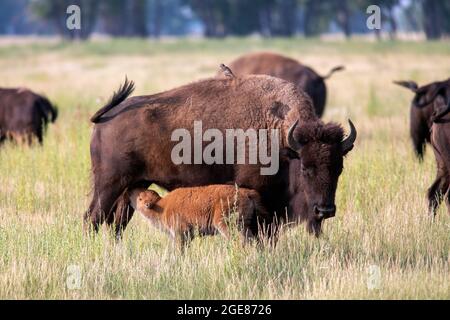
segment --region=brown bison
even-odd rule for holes
[[[133,189],[128,196],[133,208],[139,212],[155,226],[167,232],[175,242],[182,250],[192,240],[197,232],[200,236],[213,235],[218,232],[228,240],[230,235],[228,226],[231,214],[235,211],[238,215],[237,224],[240,229],[243,242],[258,235],[258,229],[257,224],[259,219],[265,219],[267,214],[261,203],[260,195],[255,191],[243,188],[237,188],[231,185],[209,185],[209,186],[186,188],[177,188],[162,198],[154,191],[143,188]]]
[[[431,117],[434,111],[434,99],[436,98],[439,91],[442,87],[450,87],[450,79],[447,80],[435,82],[419,87],[415,81],[395,81],[394,83],[407,88],[412,91],[415,95],[411,103],[410,114],[410,133],[413,143],[414,150],[419,159],[422,160],[425,151],[426,143],[430,141],[430,131],[432,124]]]
[[[20,88],[0,88],[0,141],[7,139],[25,141],[30,145],[35,138],[42,144],[43,140],[43,134],[49,121],[54,122],[57,117],[57,111],[56,107],[52,105],[46,97],[37,94],[28,89]]]
[[[240,187],[255,190],[260,194],[264,205],[272,217],[291,222],[307,221],[309,231],[319,234],[323,220],[335,214],[335,193],[343,165],[343,158],[352,148],[357,134],[352,123],[350,136],[344,139],[343,129],[335,123],[324,124],[316,115],[309,97],[291,83],[278,78],[262,75],[249,75],[240,77],[210,78],[157,94],[127,98],[134,89],[134,84],[127,81],[113,96],[110,102],[98,111],[91,119],[94,124],[90,147],[93,179],[93,191],[91,203],[85,214],[85,222],[95,230],[105,221],[114,227],[118,238],[133,215],[133,208],[126,203],[124,191],[140,187],[147,188],[152,182],[169,190],[183,187],[190,187],[214,184],[236,184]],[[268,165],[266,160],[255,163],[246,160],[228,163],[228,156],[236,154],[236,146],[226,149],[228,145],[219,144],[213,155],[218,157],[212,162],[201,161],[202,150],[217,142],[233,128],[249,134],[247,142],[255,138],[254,145],[267,146],[266,150],[278,167],[276,171],[269,174],[261,174]],[[194,142],[182,155],[189,161],[174,162],[173,155],[181,139],[173,134],[179,130],[196,139],[204,139],[199,145]],[[266,140],[257,136],[251,137],[252,132],[264,132],[270,129],[272,133],[270,149]],[[206,132],[218,135],[214,140]],[[197,125],[200,120],[203,128],[199,131]],[[227,162],[219,156],[227,155]]]
[[[302,64],[295,60],[278,54],[267,52],[258,52],[244,55],[238,58],[228,65],[234,71],[236,75],[259,74],[264,74],[280,78],[291,82],[297,85],[299,89],[305,91],[311,98],[317,114],[320,118],[323,114],[326,102],[327,92],[326,86],[324,80],[328,79],[333,73],[344,69],[343,65],[334,68],[325,76],[320,76],[311,68]]]
[[[437,173],[436,178],[432,185],[428,190],[428,197],[430,213],[434,216],[444,196],[447,206],[449,214],[450,212],[450,194],[449,192],[450,176],[450,118],[448,114],[450,111],[450,85],[442,88],[438,91],[438,95],[433,104],[434,106],[434,111],[431,117],[432,124],[431,131],[431,143],[435,156],[437,167]]]

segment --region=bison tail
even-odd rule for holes
[[[101,116],[122,102],[133,92],[135,88],[134,83],[133,81],[129,81],[126,77],[125,81],[118,91],[114,93],[108,104],[107,104],[96,112],[90,119],[91,122],[96,123],[100,120]]]
[[[41,96],[36,100],[35,105],[38,109],[41,115],[41,120],[42,118],[44,129],[47,125],[49,121],[53,122],[56,120],[58,112],[56,107],[52,105],[48,99],[45,97]]]
[[[54,105],[49,105],[51,106],[50,110],[51,116],[51,121],[53,124],[56,120],[58,116],[58,108]]]
[[[52,105],[52,104],[47,98],[43,97],[41,97],[40,101],[39,99],[39,104],[42,112],[48,116],[49,114],[50,116],[50,120],[51,122],[55,122],[57,118],[58,114],[58,110],[56,106]]]
[[[345,67],[341,65],[340,65],[338,66],[337,66],[331,69],[326,75],[321,78],[324,80],[330,78],[332,74],[338,71],[341,71],[345,69]]]

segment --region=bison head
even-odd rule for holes
[[[434,110],[433,102],[442,88],[446,86],[449,87],[448,81],[436,82],[420,87],[413,81],[394,81],[394,83],[410,90],[415,94],[411,103],[410,118],[410,134],[412,139],[415,152],[419,159],[422,160],[425,149],[426,143],[430,141],[430,130],[432,123],[432,117]]]
[[[292,158],[289,167],[289,190],[290,194],[289,213],[295,219],[307,221],[308,231],[318,236],[320,233],[323,220],[334,216],[336,211],[335,196],[339,177],[343,169],[343,158],[353,147],[357,134],[354,124],[349,120],[351,132],[347,138],[343,139],[344,133],[342,127],[333,123],[325,124],[320,121],[309,123],[299,126],[297,120],[289,129],[287,139]]]

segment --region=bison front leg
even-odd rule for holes
[[[439,206],[442,201],[443,197],[446,193],[449,187],[449,180],[446,173],[442,172],[439,172],[435,180],[429,189],[427,194],[428,198],[429,206],[429,213],[431,217],[434,217]]]

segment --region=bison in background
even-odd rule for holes
[[[309,97],[290,82],[277,78],[264,75],[218,77],[199,81],[158,94],[128,98],[134,88],[134,84],[127,81],[113,96],[110,102],[98,111],[91,119],[94,124],[90,148],[93,182],[93,190],[90,205],[84,216],[85,226],[96,231],[104,221],[115,228],[116,236],[120,237],[133,215],[134,209],[124,197],[126,191],[141,187],[145,188],[154,183],[170,191],[182,187],[191,187],[215,184],[235,184],[242,188],[253,189],[259,193],[265,207],[273,220],[297,223],[305,220],[309,231],[319,236],[323,220],[335,215],[335,194],[339,177],[343,169],[343,157],[352,149],[356,136],[356,130],[351,123],[351,134],[344,140],[344,132],[340,125],[333,123],[325,124],[317,117]],[[176,129],[182,129],[194,137],[194,121],[202,121],[203,130],[212,129],[224,136],[227,129],[255,130],[270,129],[279,132],[279,148],[275,148],[280,167],[274,175],[261,175],[261,168],[266,167],[260,163],[250,164],[201,163],[197,164],[187,163],[175,164],[172,159],[172,151],[178,142],[172,140],[172,135]],[[195,155],[194,145],[189,154]],[[221,154],[226,154],[225,145]],[[210,143],[203,142],[203,148]]]
[[[437,96],[433,104],[434,111],[431,117],[432,124],[431,131],[431,143],[435,156],[437,168],[436,178],[432,185],[428,190],[428,197],[430,213],[434,218],[437,209],[444,198],[447,205],[448,211],[450,214],[450,193],[449,189],[450,181],[450,118],[448,114],[450,111],[450,86],[445,86],[438,90]]]
[[[51,104],[47,98],[37,94],[28,89],[22,88],[0,88],[0,142],[9,139],[18,142],[23,142],[31,144],[35,138],[41,145],[43,142],[43,135],[48,123],[56,121],[57,115],[57,108]]]
[[[258,52],[244,55],[238,58],[228,65],[233,70],[236,75],[263,74],[283,79],[291,82],[297,85],[299,89],[303,90],[311,97],[317,116],[320,117],[323,115],[325,107],[327,94],[327,89],[324,80],[328,79],[333,73],[344,69],[343,65],[332,68],[326,76],[320,76],[311,68],[300,63],[294,59],[277,54],[268,52]]]
[[[415,95],[411,103],[410,112],[410,133],[413,144],[414,150],[419,159],[422,160],[425,151],[426,143],[430,141],[430,131],[432,124],[431,118],[434,111],[434,100],[437,96],[439,91],[441,88],[450,87],[450,79],[442,81],[435,82],[419,87],[417,83],[413,81],[394,81],[394,83],[412,91]]]

